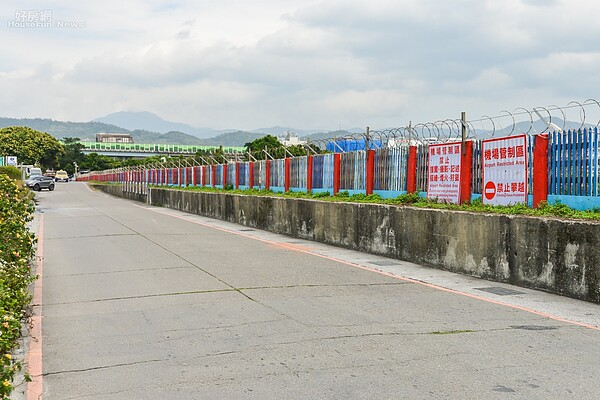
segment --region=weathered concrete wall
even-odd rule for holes
[[[104,192],[111,195],[125,198],[141,202],[147,202],[147,196],[145,195],[128,192],[123,190],[122,185],[117,185],[113,184],[109,185],[103,184],[90,184],[90,186],[97,190]]]
[[[472,213],[371,204],[337,203],[314,200],[271,197],[259,197],[162,189],[150,189],[149,202],[154,205],[172,208],[187,212],[224,220],[251,227],[408,261],[483,278],[552,292],[589,301],[600,303],[600,224],[581,221],[565,221],[554,219]]]

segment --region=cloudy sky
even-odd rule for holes
[[[117,111],[150,111],[164,118],[198,127],[252,129],[277,125],[330,130],[353,127],[384,128],[457,117],[465,110],[471,119],[521,107],[564,105],[573,100],[600,99],[600,2],[593,0],[258,0],[157,0],[49,1],[3,0],[0,5],[0,116],[50,118],[83,122]],[[50,26],[16,27],[23,22],[43,23],[50,20]]]

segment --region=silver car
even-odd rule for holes
[[[40,175],[36,175],[29,178],[25,181],[25,185],[35,191],[40,191],[43,189],[47,189],[53,191],[55,186],[54,182],[54,178]]]

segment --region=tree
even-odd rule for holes
[[[140,158],[132,158],[126,159],[122,161],[120,166],[146,166],[154,164],[160,164],[162,161],[163,157],[158,155],[148,156],[150,157]]]
[[[271,154],[275,152],[284,145],[274,136],[270,135],[265,136],[257,139],[244,145],[249,153],[251,153],[255,158],[260,159],[266,159],[267,157],[263,150],[265,150],[275,158],[278,158]]]
[[[65,170],[68,174],[72,174],[75,172],[75,168],[74,163],[82,166],[85,156],[82,151],[84,147],[80,142],[80,138],[63,138],[64,152],[59,158],[59,164],[61,169]]]
[[[64,151],[64,146],[52,136],[46,133],[37,131],[27,127],[16,126],[0,129],[0,156],[17,156],[18,160],[21,164],[27,164],[38,165],[45,168],[55,168],[58,164],[58,157],[62,155]]]
[[[269,154],[270,156],[276,159],[280,158],[284,158],[291,155],[294,156],[302,156],[307,155],[306,149],[302,145],[297,145],[286,147],[275,137],[271,135],[267,135],[245,144],[247,151],[251,153],[256,159],[263,160],[267,158],[267,156],[264,151],[265,149]]]
[[[97,154],[99,153],[92,153],[85,156],[82,162],[79,166],[81,170],[100,171],[108,169],[112,169],[121,166],[119,161],[112,158],[108,156],[102,155]]]

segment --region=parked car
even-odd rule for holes
[[[47,189],[53,191],[55,187],[54,178],[40,175],[35,176],[31,177],[25,181],[25,185],[29,188],[33,189],[35,191],[40,191],[43,189]]]
[[[66,171],[62,170],[60,170],[56,172],[55,177],[54,177],[56,182],[61,181],[67,182],[69,181],[69,177]]]

